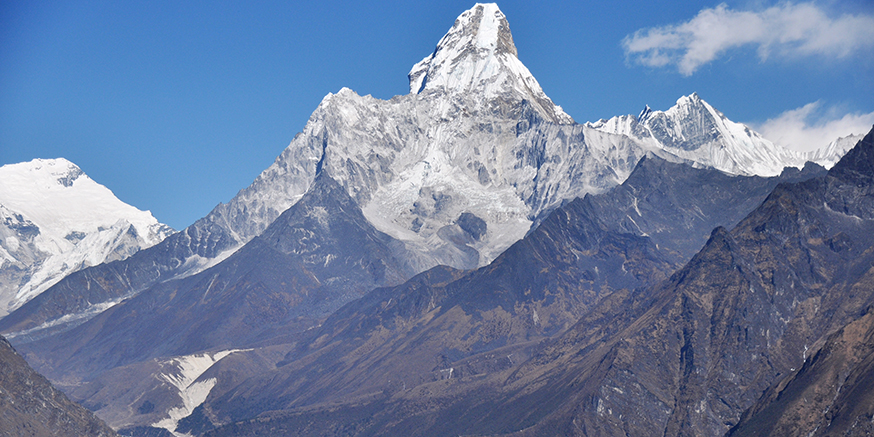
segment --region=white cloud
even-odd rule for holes
[[[622,44],[629,60],[651,67],[676,66],[681,74],[688,76],[692,74],[701,66],[714,60],[729,50],[744,46],[756,47],[759,58],[764,61],[773,55],[792,57],[818,55],[830,58],[844,58],[863,51],[874,51],[874,16],[861,14],[855,15],[845,14],[833,19],[813,3],[782,3],[760,11],[744,11],[732,10],[725,4],[702,10],[691,20],[680,24],[639,30],[623,39]]]
[[[759,133],[776,144],[795,150],[803,152],[811,151],[825,146],[838,138],[853,134],[865,134],[871,130],[874,123],[874,112],[868,113],[851,113],[840,115],[835,107],[823,109],[820,102],[813,102],[796,109],[787,111],[778,116],[758,125],[750,124]]]

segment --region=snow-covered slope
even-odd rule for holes
[[[437,111],[442,116],[451,116],[451,112],[461,110],[477,112],[484,110],[491,112],[488,107],[497,97],[508,103],[525,99],[543,116],[550,121],[563,124],[573,123],[573,119],[547,97],[536,80],[520,61],[506,17],[494,3],[478,4],[461,14],[448,32],[439,42],[434,52],[415,65],[409,73],[410,92],[414,94],[438,94],[443,97]],[[462,97],[475,97],[468,100]]]
[[[776,145],[741,123],[734,123],[694,93],[677,100],[676,105],[665,111],[656,111],[646,107],[639,116],[627,115],[586,124],[591,127],[604,132],[625,135],[644,145],[668,152],[681,158],[733,174],[768,176],[779,175],[786,166],[802,168],[806,159],[802,154]]]
[[[413,261],[423,270],[440,263],[466,269],[483,265],[525,234],[536,215],[568,198],[614,186],[624,179],[645,150],[624,136],[604,134],[577,124],[545,95],[536,80],[518,59],[505,15],[493,4],[478,4],[461,15],[430,56],[414,66],[409,76],[412,93],[386,101],[359,95],[345,88],[324,98],[303,130],[269,168],[227,204],[220,205],[194,227],[207,230],[196,235],[214,236],[218,225],[232,240],[224,254],[249,241],[305,193],[319,171],[326,171],[349,192],[377,228],[405,242],[420,258]],[[181,260],[192,274],[212,261],[198,256],[196,262]]]
[[[125,258],[142,248],[149,247],[159,242],[173,231],[159,222],[147,211],[141,211],[117,199],[109,189],[95,182],[73,163],[61,158],[0,166],[0,286],[0,316],[4,315],[45,290],[68,274],[88,266]]]
[[[807,161],[811,161],[830,169],[835,164],[851,149],[860,141],[864,138],[865,134],[857,134],[838,138],[830,143],[826,146],[810,152],[804,153],[803,156]]]

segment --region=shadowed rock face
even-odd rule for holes
[[[372,228],[345,192],[325,174],[317,180],[307,196],[283,214],[263,233],[222,263],[197,275],[157,285],[118,305],[71,331],[22,346],[27,351],[39,355],[48,350],[46,369],[58,370],[69,369],[80,376],[153,357],[183,355],[216,348],[241,348],[268,339],[284,330],[295,332],[308,328],[343,304],[378,286],[400,283],[412,275],[404,262],[403,245]],[[149,332],[148,339],[139,338],[142,332]]]
[[[20,346],[45,371],[70,384],[69,388],[75,397],[94,407],[99,415],[115,410],[111,419],[115,426],[130,424],[125,417],[115,416],[121,408],[112,402],[122,402],[134,387],[123,381],[149,381],[154,385],[161,385],[161,379],[153,377],[153,360],[202,352],[244,348],[272,343],[310,328],[339,307],[376,287],[401,283],[413,275],[406,261],[404,245],[372,228],[343,189],[327,175],[321,175],[308,194],[282,215],[264,232],[222,263],[191,277],[158,284],[119,304],[72,330]],[[157,395],[151,402],[166,409],[174,405]],[[135,388],[151,393],[153,388],[137,384]],[[137,411],[144,399],[132,398],[139,403],[128,411]],[[144,414],[140,419],[155,421],[154,415]]]
[[[874,157],[873,132],[825,177],[777,187],[767,200],[732,231],[717,229],[706,246],[688,264],[655,290],[653,299],[632,322],[616,327],[616,335],[598,338],[590,322],[585,319],[513,375],[511,387],[524,388],[531,393],[505,403],[496,411],[519,411],[530,405],[558,405],[555,409],[527,415],[533,433],[559,429],[566,434],[627,434],[716,435],[724,434],[772,383],[802,367],[811,347],[827,335],[857,318],[874,300],[874,221],[868,206],[874,197],[869,164]],[[480,421],[493,424],[501,413]]]
[[[597,202],[577,200],[556,211],[535,231],[487,267],[441,286],[414,286],[418,310],[402,318],[389,311],[395,300],[410,301],[409,287],[369,294],[370,304],[340,311],[287,356],[287,363],[205,404],[200,417],[221,421],[255,416],[262,408],[278,412],[213,430],[207,435],[262,435],[268,429],[301,429],[306,434],[404,434],[625,435],[723,435],[771,384],[804,365],[806,350],[830,332],[851,322],[874,301],[874,220],[863,211],[873,198],[866,164],[874,149],[872,133],[847,156],[847,163],[836,166],[827,176],[776,187],[766,200],[731,231],[719,226],[703,248],[681,269],[659,285],[633,289],[614,272],[598,287],[598,277],[585,277],[586,267],[600,271],[616,258],[643,284],[653,280],[639,273],[660,271],[651,264],[659,257],[630,255],[647,251],[602,227],[587,213]],[[576,303],[572,311],[579,316],[575,325],[546,333],[557,311],[546,314],[549,300]],[[552,290],[574,289],[561,298]],[[268,392],[267,380],[283,388]],[[536,308],[540,325],[533,321]]]
[[[733,436],[775,436],[796,435],[819,436],[837,435],[848,436],[868,436],[874,434],[874,330],[874,313],[870,307],[863,316],[843,327],[809,350],[803,365],[773,386],[748,410],[728,435]]]
[[[595,339],[607,339],[645,312],[658,293],[643,290],[663,280],[707,240],[708,230],[717,225],[732,225],[756,206],[777,183],[778,179],[731,177],[714,170],[696,169],[650,157],[642,161],[624,184],[607,193],[573,201],[553,212],[538,228],[484,268],[465,274],[442,268],[432,270],[399,287],[377,290],[342,308],[298,342],[278,369],[250,379],[222,396],[218,394],[192,417],[192,429],[208,430],[213,424],[252,417],[266,410],[287,411],[273,422],[254,421],[215,430],[216,435],[251,432],[260,427],[310,427],[316,434],[335,424],[343,429],[344,417],[375,414],[370,425],[358,425],[361,433],[409,433],[410,426],[428,433],[484,432],[519,429],[525,421],[556,408],[555,402],[535,402],[490,412],[497,402],[508,402],[501,380],[543,354],[543,342],[579,325]],[[337,402],[345,406],[334,414],[318,407]],[[794,172],[791,177],[802,179],[818,172],[811,168],[809,173]],[[363,405],[353,406],[339,399],[363,399]],[[426,407],[429,397],[438,397],[440,406]],[[544,374],[548,359],[531,374]],[[400,421],[401,410],[413,415]],[[388,396],[374,401],[373,392]]]
[[[34,371],[4,338],[0,337],[0,434],[11,436],[31,436],[35,437],[50,436],[116,436],[115,432],[86,409],[68,399],[63,393],[52,386],[48,380]]]

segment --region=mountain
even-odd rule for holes
[[[696,92],[689,96],[681,97],[672,108],[665,111],[652,110],[648,106],[636,117],[632,115],[620,116],[587,124],[593,128],[605,132],[625,135],[651,147],[667,151],[679,157],[734,174],[773,176],[780,174],[786,166],[802,167],[806,159],[802,154],[777,146],[743,124],[733,122],[700,98]]]
[[[824,167],[829,169],[833,166],[851,149],[860,141],[864,138],[864,134],[850,135],[838,138],[822,148],[803,154],[804,158],[808,161],[814,162]]]
[[[20,346],[43,372],[62,382],[73,397],[94,408],[101,418],[118,428],[142,427],[160,422],[181,394],[163,384],[166,366],[155,366],[155,359],[169,362],[200,354],[212,354],[255,347],[256,351],[233,353],[230,363],[246,363],[252,353],[258,364],[242,364],[227,371],[228,361],[221,359],[209,365],[216,392],[226,391],[249,376],[272,368],[277,360],[265,367],[262,348],[294,340],[300,334],[322,332],[317,325],[341,305],[378,286],[396,284],[412,275],[402,244],[372,228],[347,193],[324,170],[300,201],[280,216],[266,231],[227,259],[201,273],[151,287],[69,331]],[[460,280],[453,284],[453,294],[480,296],[485,283],[515,291],[525,287],[549,294],[549,300],[531,307],[539,320],[540,328],[521,337],[543,338],[565,330],[597,296],[616,289],[637,287],[663,278],[704,243],[712,226],[732,223],[750,211],[778,182],[808,178],[823,170],[810,167],[804,172],[793,170],[780,178],[736,177],[710,169],[698,169],[646,156],[622,185],[604,194],[576,200],[559,209],[574,226],[551,216],[528,238],[533,243],[512,248],[490,267],[505,279],[486,279],[500,276],[494,271],[464,286]],[[345,307],[339,314],[359,316],[373,299],[372,295]],[[569,291],[580,276],[588,279],[585,287],[595,295]],[[449,270],[445,274],[432,271],[425,276],[458,279],[462,272]],[[498,342],[517,343],[520,338],[498,336]],[[588,253],[582,260],[568,264],[574,253]],[[556,271],[555,277],[532,274],[543,269]],[[410,299],[395,294],[394,301],[405,302]],[[375,306],[381,309],[386,299],[383,295]],[[131,387],[121,381],[144,381]],[[566,292],[547,291],[555,287],[570,289]],[[414,298],[421,303],[435,300]],[[498,313],[498,321],[509,316]],[[701,193],[719,193],[709,197]]]
[[[871,291],[874,236],[874,129],[823,177],[777,187],[764,203],[730,231],[718,227],[704,248],[682,269],[652,291],[653,299],[625,321],[594,326],[585,318],[513,374],[504,392],[512,393],[525,387],[524,394],[493,405],[495,411],[521,411],[534,405],[546,405],[516,421],[515,430],[533,426],[518,435],[534,435],[546,432],[576,434],[608,434],[721,435],[728,431],[769,386],[803,366],[816,344],[827,341],[829,334],[859,318],[874,301]],[[801,403],[789,397],[786,417],[759,416],[760,420],[792,421],[791,402]],[[483,423],[497,423],[508,418],[498,413],[477,419]],[[756,409],[770,415],[780,411],[780,402],[775,410]],[[598,336],[609,327],[613,335]]]
[[[192,275],[219,263],[256,236],[308,191],[318,173],[325,171],[349,194],[375,228],[404,243],[408,250],[408,261],[418,273],[441,264],[460,269],[483,267],[527,233],[553,209],[577,197],[606,191],[625,180],[642,156],[651,153],[670,160],[705,166],[715,165],[730,173],[776,175],[786,166],[801,167],[802,162],[724,118],[695,95],[686,99],[698,115],[711,117],[705,124],[677,109],[677,123],[700,123],[688,129],[711,132],[713,138],[690,154],[675,142],[653,140],[635,131],[612,131],[599,124],[577,124],[549,99],[519,59],[506,17],[494,4],[478,4],[461,15],[429,56],[413,66],[409,74],[410,94],[383,100],[358,95],[347,88],[326,96],[313,113],[305,127],[267,170],[226,204],[219,204],[210,214],[165,241],[122,262],[104,264],[70,276],[11,316],[0,320],[0,331],[17,341],[37,338],[72,327],[125,297],[134,295],[157,283]],[[752,165],[749,160],[760,156],[747,150],[762,146],[767,167]],[[717,160],[705,152],[713,150]]]
[[[159,222],[147,211],[141,211],[120,201],[110,190],[89,178],[78,166],[62,158],[49,160],[39,159],[24,163],[3,165],[0,169],[0,278],[0,318],[41,293],[69,274],[87,267],[126,258],[140,250],[157,244],[174,231]]]
[[[583,218],[581,201],[572,202],[553,213],[542,225],[487,267],[448,283],[443,274],[430,287],[422,277],[400,287],[371,293],[355,306],[343,307],[296,345],[276,369],[242,382],[234,389],[210,398],[192,416],[190,427],[211,436],[258,435],[295,430],[302,435],[338,434],[423,435],[477,434],[494,435],[723,435],[772,383],[802,367],[817,343],[828,342],[828,334],[858,319],[874,302],[871,286],[874,259],[874,130],[824,176],[776,186],[764,201],[732,230],[717,226],[703,248],[687,264],[662,283],[631,289],[618,288],[599,296],[591,291],[608,289],[622,278],[616,271],[598,285],[598,277],[575,269],[587,264],[610,265],[610,250],[625,248],[626,254],[643,253],[628,242],[618,245]],[[847,363],[848,399],[861,400],[864,395],[867,337],[854,334],[857,358]],[[578,322],[547,340],[555,311],[545,309],[575,288],[582,304],[575,308]],[[865,414],[864,404],[840,401],[849,415],[840,417],[844,425]],[[631,274],[656,258],[626,256],[623,265]],[[826,406],[831,398],[827,393],[816,401]],[[208,423],[231,423],[210,431]]]
[[[536,354],[542,342],[567,330],[584,314],[594,318],[625,320],[625,302],[640,298],[637,290],[665,279],[703,245],[714,225],[732,225],[755,208],[780,181],[803,180],[822,172],[811,167],[806,174],[791,170],[783,179],[731,176],[712,169],[696,169],[652,156],[643,159],[623,184],[603,194],[577,199],[557,209],[534,231],[485,267],[459,277],[459,273],[435,268],[398,287],[377,290],[333,313],[327,320],[300,339],[277,369],[240,382],[232,391],[213,393],[202,410],[196,410],[187,426],[204,432],[211,423],[244,420],[214,432],[247,435],[259,427],[290,430],[312,425],[315,433],[324,431],[323,426],[352,426],[337,417],[361,420],[356,408],[393,423],[396,406],[404,414],[428,414],[421,396],[476,397],[478,383],[456,390],[445,387],[446,380],[482,381],[509,371]],[[427,433],[471,431],[463,420],[456,429],[437,431],[429,421],[409,423]],[[363,433],[407,433],[408,427],[382,428],[384,424],[361,428]],[[273,414],[277,420],[244,421],[269,410],[285,412]],[[457,408],[444,399],[448,409],[437,414],[458,413]],[[398,405],[391,405],[398,397],[407,399]]]
[[[165,371],[163,366],[155,366],[154,359],[185,361],[184,357],[208,355],[218,361],[231,351],[266,344],[313,327],[337,308],[376,287],[399,284],[412,276],[403,244],[371,227],[347,193],[325,173],[321,173],[303,198],[281,215],[260,235],[222,262],[196,275],[155,285],[99,314],[76,328],[23,346],[30,358],[39,357],[39,367],[71,389],[71,395],[89,393],[84,401],[114,427],[129,426],[132,408],[117,404],[117,398],[128,394],[132,386],[110,383],[118,378],[116,369],[127,366],[127,380],[151,381],[158,385],[146,387],[153,393],[150,402],[156,406],[141,414],[141,418],[157,422],[155,415],[166,413],[181,393],[163,390],[164,380],[155,376]]]
[[[495,108],[488,107],[499,97],[506,104],[526,102],[539,115],[556,124],[573,124],[573,119],[551,101],[528,70],[520,61],[506,17],[494,3],[476,5],[459,16],[450,30],[439,42],[434,52],[412,67],[408,76],[410,81],[410,93],[422,96],[437,95],[443,104],[435,112],[445,118],[454,117],[459,112],[494,114]],[[481,99],[469,99],[476,95]]]
[[[311,408],[351,395],[396,394],[396,366],[415,378],[401,382],[423,387],[441,377],[491,378],[514,369],[583,319],[602,323],[618,312],[614,324],[632,320],[653,301],[653,288],[693,256],[717,226],[730,227],[756,207],[779,182],[803,180],[820,170],[812,165],[798,171],[801,161],[727,119],[694,94],[667,112],[641,115],[633,128],[615,130],[618,121],[578,125],[548,98],[518,59],[507,20],[495,5],[479,3],[460,17],[431,54],[414,66],[409,75],[411,93],[384,101],[343,89],[324,98],[303,130],[253,184],[191,226],[130,257],[73,273],[0,321],[0,331],[7,333],[32,362],[114,426],[145,433],[189,427],[203,430],[260,413],[268,405],[301,413],[295,397]],[[287,382],[281,394],[263,386],[265,374]],[[783,176],[768,178],[749,176],[758,172]],[[239,399],[263,399],[257,405]]]
[[[115,432],[86,409],[70,400],[60,391],[53,387],[47,379],[35,372],[4,338],[0,336],[0,434],[7,436],[33,437],[52,436],[116,436]]]

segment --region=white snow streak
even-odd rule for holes
[[[162,364],[176,367],[174,372],[161,374],[159,377],[179,390],[179,394],[182,400],[182,406],[173,408],[168,413],[168,417],[152,424],[153,427],[164,428],[178,437],[190,437],[190,434],[175,432],[179,421],[192,413],[194,409],[204,402],[217,381],[214,377],[199,381],[197,379],[218,361],[231,354],[242,350],[228,350],[212,354],[206,353],[183,356],[166,361]]]

